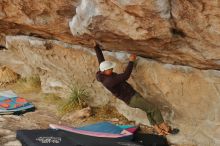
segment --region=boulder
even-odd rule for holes
[[[53,39],[74,44],[82,45],[85,47],[91,46],[91,40],[95,39],[102,43],[105,49],[110,50],[117,50],[129,52],[134,52],[140,55],[148,58],[152,58],[161,62],[172,64],[176,64],[190,66],[202,69],[220,69],[220,53],[219,49],[220,29],[220,18],[218,17],[220,10],[218,1],[211,2],[203,0],[199,1],[177,0],[113,0],[65,0],[61,1],[57,0],[52,1],[46,0],[42,1],[36,0],[5,0],[0,2],[0,25],[1,37],[0,45],[4,46],[4,37],[7,35],[22,35],[35,36],[41,38]]]
[[[220,91],[220,72],[216,70],[202,70],[191,67],[178,65],[160,63],[150,59],[146,59],[142,57],[138,57],[137,61],[133,70],[131,77],[128,81],[143,97],[157,105],[161,111],[166,121],[174,127],[178,127],[180,130],[180,134],[168,137],[171,142],[179,144],[196,144],[200,146],[213,145],[219,145],[219,127],[220,119],[219,115]],[[33,73],[37,73],[43,79],[45,75],[51,78],[51,84],[43,84],[43,86],[59,85],[59,92],[62,92],[64,96],[70,89],[65,85],[75,85],[85,87],[90,94],[89,102],[91,106],[98,106],[106,104],[114,105],[118,110],[122,114],[132,121],[146,125],[149,125],[146,115],[143,111],[129,107],[123,102],[112,97],[111,93],[102,86],[95,78],[96,71],[98,70],[98,63],[94,52],[91,48],[87,48],[76,45],[69,44],[58,41],[41,39],[33,37],[21,36],[8,36],[6,40],[9,53],[12,53],[22,60],[27,66],[31,66],[33,69]],[[114,71],[119,73],[123,71],[127,64],[129,54],[122,52],[112,52],[104,51],[104,53],[106,60],[111,60],[117,63],[117,65]],[[47,48],[49,42],[50,46],[50,49]],[[24,67],[20,66],[22,70]],[[49,87],[42,87],[46,89]]]

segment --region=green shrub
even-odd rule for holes
[[[62,103],[60,110],[61,114],[65,114],[74,110],[74,109],[83,108],[87,102],[89,95],[85,88],[81,88],[72,86],[70,88],[70,93],[68,98],[66,102],[65,101],[63,105]]]

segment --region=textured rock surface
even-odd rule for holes
[[[219,126],[220,120],[219,113],[220,111],[219,106],[220,100],[219,96],[220,92],[220,72],[215,70],[201,70],[190,67],[159,63],[152,60],[148,60],[140,57],[133,71],[132,76],[129,81],[146,99],[158,105],[163,112],[166,121],[170,122],[173,126],[177,126],[181,129],[181,133],[177,136],[170,136],[169,138],[172,142],[180,144],[196,144],[200,146],[214,145],[219,146]],[[44,92],[54,92],[57,88],[58,93],[64,96],[68,91],[68,85],[75,84],[86,87],[91,94],[91,105],[101,105],[111,103],[116,106],[119,111],[125,115],[128,119],[145,124],[149,124],[144,113],[136,109],[132,109],[128,107],[122,102],[114,99],[108,91],[104,89],[102,85],[95,80],[95,74],[98,65],[94,53],[91,49],[64,43],[57,41],[40,39],[32,37],[20,36],[9,36],[6,38],[8,51],[1,52],[6,53],[12,51],[24,64],[17,69],[18,73],[26,72],[39,74],[42,80],[46,77],[51,77],[43,85]],[[115,53],[105,52],[105,55],[108,60],[113,60],[118,63],[115,72],[122,72],[127,63],[127,54],[121,53]],[[32,70],[23,71],[24,66],[29,66]],[[48,50],[48,43],[50,47]]]
[[[1,67],[0,68],[0,87],[2,87],[11,83],[15,83],[19,78],[19,75],[12,70],[8,68],[5,66]]]
[[[52,1],[48,0],[44,1],[38,0],[4,0],[0,2],[0,25],[1,37],[3,37],[7,34],[24,34],[32,36],[36,36],[46,38],[58,39],[69,42],[73,42],[77,43],[78,39],[73,37],[70,32],[68,24],[69,20],[74,16],[75,12],[75,7],[79,0],[61,0],[63,1],[55,0]],[[79,42],[83,42],[82,38]]]
[[[76,14],[70,24],[71,30],[74,35],[87,33],[101,40],[111,47],[120,48],[121,50],[125,49],[136,52],[144,56],[153,58],[167,63],[188,65],[201,68],[210,68],[219,69],[219,64],[220,54],[218,41],[220,37],[220,20],[218,16],[220,11],[220,8],[215,5],[219,5],[219,1],[210,2],[204,1],[197,2],[185,0],[152,0],[148,1],[144,0],[140,1],[134,0],[127,1],[121,0],[109,0],[111,1],[94,0],[90,1],[82,0],[81,7],[77,7]],[[76,24],[83,24],[81,27]]]
[[[142,94],[147,98],[160,106],[166,119],[181,129],[181,133],[177,136],[169,138],[172,142],[183,143],[192,143],[205,146],[210,145],[220,145],[220,129],[219,131],[220,115],[219,101],[220,93],[220,74],[218,70],[220,69],[220,0],[211,1],[199,0],[201,1],[183,0],[61,0],[63,1],[55,0],[51,1],[47,0],[1,0],[0,5],[0,65],[6,65],[12,68],[16,72],[23,76],[35,74],[39,74],[41,79],[43,91],[56,93],[64,97],[68,92],[68,86],[74,84],[88,88],[91,95],[91,105],[98,105],[112,103],[130,120],[134,119],[133,115],[136,115],[137,122],[148,124],[145,114],[135,109],[130,109],[123,103],[117,100],[112,100],[111,94],[106,90],[96,81],[94,76],[98,65],[94,53],[91,48],[91,39],[95,39],[99,40],[106,50],[118,50],[138,53],[141,56],[149,58],[154,60],[140,58],[129,82]],[[105,52],[107,58],[115,61],[119,64],[115,70],[121,72],[126,65],[126,60],[127,54],[121,53],[113,53]],[[5,37],[9,35],[22,35],[35,37],[16,36],[18,37]]]
[[[88,108],[84,108],[80,110],[77,110],[73,112],[71,112],[67,114],[62,117],[62,120],[69,120],[74,121],[80,119],[84,119],[89,117],[92,116],[92,111],[91,107],[86,107]]]
[[[75,44],[89,44],[89,38],[95,38],[103,42],[104,47],[110,50],[116,49],[136,52],[140,55],[158,60],[166,63],[186,65],[206,69],[220,69],[220,52],[218,39],[220,39],[220,20],[219,15],[220,9],[218,0],[214,1],[207,1],[203,0],[199,1],[181,0],[103,0],[65,0],[61,1],[55,0],[51,1],[47,0],[43,1],[37,0],[5,0],[0,2],[0,24],[1,35],[4,39],[5,34],[23,34],[59,40]],[[3,40],[0,44],[4,44]],[[74,36],[71,35],[71,31]]]

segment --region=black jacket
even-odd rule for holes
[[[127,83],[127,81],[129,78],[131,74],[133,67],[133,62],[130,61],[124,73],[119,74],[115,73],[109,76],[102,74],[102,72],[100,71],[97,72],[96,75],[97,80],[101,82],[110,92],[118,98],[122,100],[128,104],[131,98],[136,92],[131,85]],[[104,61],[105,61],[102,51],[98,45],[96,45],[95,49],[96,53],[99,63],[99,64]]]

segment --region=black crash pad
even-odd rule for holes
[[[134,136],[134,142],[140,143],[141,144],[145,146],[169,146],[167,139],[163,136],[153,135],[155,134],[150,134],[136,133]]]
[[[110,138],[103,138],[88,136],[69,132],[60,130],[48,129],[45,129],[41,130],[18,130],[16,136],[18,140],[20,140],[23,146],[142,146],[144,145],[140,144],[134,142],[131,142],[126,140]]]

